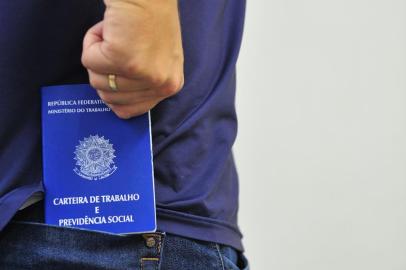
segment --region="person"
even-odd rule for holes
[[[0,59],[0,92],[2,97],[0,105],[0,269],[240,269],[248,269],[237,221],[238,203],[238,179],[231,149],[238,130],[234,103],[236,83],[236,65],[244,26],[245,0],[107,0],[103,2],[99,0],[40,0],[20,1],[0,1],[0,48],[2,52]],[[151,111],[157,219],[158,229],[156,233],[128,235],[118,235],[79,229],[44,224],[41,145],[40,86],[70,84],[90,83],[101,98],[118,117],[126,119]]]

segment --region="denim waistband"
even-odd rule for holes
[[[146,234],[118,235],[75,228],[61,227],[44,224],[44,217],[42,203],[37,203],[27,208],[19,211],[12,221],[0,234],[0,269],[11,269],[15,270],[26,269],[107,269],[175,270],[206,270],[213,269],[226,270],[248,269],[248,264],[245,258],[241,253],[230,247],[215,243],[195,240],[163,232],[150,233]]]

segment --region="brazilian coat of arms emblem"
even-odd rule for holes
[[[76,150],[74,151],[76,163],[75,165],[74,172],[81,177],[88,180],[98,180],[103,179],[108,177],[115,172],[117,168],[113,160],[116,156],[114,155],[115,151],[112,144],[103,136],[93,135],[88,136],[90,137],[86,137],[76,146]]]

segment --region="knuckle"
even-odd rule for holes
[[[107,42],[105,42],[103,43],[101,48],[103,53],[106,55],[104,56],[112,56],[121,55],[122,49],[117,42],[111,41]],[[114,60],[114,57],[113,58]]]
[[[99,88],[98,82],[97,81],[95,77],[93,76],[89,76],[89,83],[92,87],[96,89]]]
[[[100,48],[100,52],[103,56],[104,59],[108,61],[109,64],[115,67],[119,67],[124,66],[120,63],[118,59],[122,59],[123,58],[123,54],[125,51],[119,45],[114,42],[103,42]]]
[[[141,66],[135,61],[130,61],[126,66],[126,71],[130,77],[135,77],[139,76],[139,75],[142,71]]]
[[[102,91],[99,91],[99,95],[102,100],[106,103],[111,104],[115,104],[117,102],[115,97],[111,95],[109,95],[109,94]]]
[[[184,84],[184,80],[183,75],[182,76],[174,77],[172,77],[166,80],[164,84],[160,87],[160,93],[165,96],[171,96],[176,94],[180,91]]]
[[[154,73],[149,75],[148,78],[149,81],[153,87],[159,87],[165,84],[166,80],[167,80],[166,76],[159,72],[154,72]]]
[[[90,65],[89,64],[88,58],[85,53],[82,53],[81,60],[81,62],[84,67],[89,68]]]
[[[156,101],[150,101],[152,102],[147,102],[136,105],[128,106],[122,106],[118,105],[118,106],[114,105],[110,105],[110,107],[117,116],[122,119],[129,119],[143,114],[147,112],[154,107],[157,103]]]
[[[127,109],[121,109],[115,108],[111,110],[113,110],[113,111],[119,118],[124,119],[128,119],[134,116],[135,116],[135,114]]]
[[[184,74],[181,74],[178,79],[177,82],[177,86],[178,90],[177,91],[183,90],[182,89],[184,86],[185,81],[184,76]]]

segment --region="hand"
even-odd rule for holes
[[[177,93],[183,86],[184,81],[183,68],[183,53],[178,8],[178,0],[105,0],[106,9],[103,20],[95,25],[87,31],[83,42],[82,63],[88,70],[90,84],[96,89],[99,96],[120,118],[130,118],[147,112],[164,99]],[[109,87],[108,74],[115,74],[118,91],[114,91]]]

